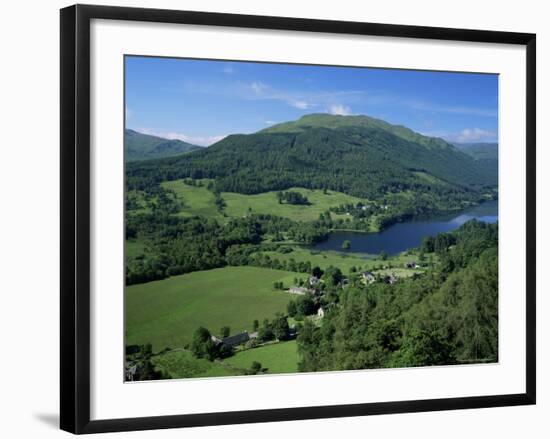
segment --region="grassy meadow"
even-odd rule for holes
[[[224,365],[219,362],[212,362],[206,359],[200,359],[193,356],[191,352],[184,350],[174,350],[152,357],[152,362],[156,369],[161,372],[165,376],[173,379],[184,378],[198,378],[209,377],[232,376],[239,375],[238,371]]]
[[[224,360],[223,363],[233,366],[237,368],[249,369],[253,361],[261,362],[262,368],[267,368],[266,373],[294,373],[298,372],[298,356],[296,339],[291,341],[281,342],[270,344],[256,348],[237,352],[236,354]]]
[[[218,334],[221,327],[230,326],[232,335],[245,330],[251,331],[254,319],[272,318],[278,311],[285,312],[287,303],[292,297],[287,293],[273,289],[273,282],[282,282],[287,286],[291,285],[298,273],[246,266],[242,267],[231,267],[195,272],[162,280],[127,287],[125,291],[126,345],[152,343],[154,352],[167,348],[181,348],[190,342],[193,332],[200,326],[206,327],[214,334]]]
[[[181,349],[164,352],[152,357],[152,362],[156,369],[161,372],[165,377],[174,379],[216,377],[245,375],[250,369],[254,361],[260,362],[265,373],[271,374],[278,373],[298,373],[298,356],[296,339],[291,341],[271,343],[256,348],[238,351],[232,356],[220,361],[211,361],[197,358],[189,351]]]
[[[293,251],[289,253],[282,253],[274,251],[266,251],[260,252],[273,258],[282,261],[288,261],[293,258],[297,263],[301,262],[310,261],[313,266],[318,266],[324,270],[331,265],[337,267],[345,274],[349,273],[351,267],[355,267],[358,270],[380,271],[381,274],[388,274],[392,272],[400,272],[405,272],[406,276],[411,276],[416,270],[407,269],[403,268],[405,263],[412,261],[418,261],[418,254],[404,252],[398,255],[388,257],[385,261],[373,255],[362,254],[342,251],[318,251],[296,246],[292,246]],[[380,268],[386,266],[392,267],[385,270]],[[435,258],[434,254],[431,258]]]
[[[321,190],[312,190],[294,187],[287,190],[289,191],[298,192],[308,198],[310,205],[279,204],[275,191],[249,195],[227,192],[222,192],[221,195],[226,204],[223,211],[228,218],[240,218],[250,213],[269,214],[288,218],[298,221],[313,221],[318,219],[320,214],[332,207],[350,203],[358,203],[361,199],[338,192],[329,190],[325,193]],[[186,184],[184,180],[162,182],[163,187],[174,191],[182,206],[179,214],[183,216],[202,215],[208,217],[220,219],[224,216],[217,210],[213,193],[206,188],[207,180],[197,180],[203,183],[203,187]],[[344,217],[345,215],[332,214],[333,218]]]

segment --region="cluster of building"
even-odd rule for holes
[[[307,282],[307,286],[291,286],[288,290],[289,293],[299,295],[304,295],[308,293],[312,293],[311,294],[315,293],[315,288],[319,285],[321,281],[318,277],[314,276],[310,276]]]

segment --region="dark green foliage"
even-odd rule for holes
[[[316,266],[312,268],[311,274],[314,276],[318,278],[321,278],[324,273],[323,271],[320,267]]]
[[[230,327],[226,326],[225,326],[220,329],[220,337],[223,338],[229,337],[230,333]]]
[[[331,265],[331,266],[327,267],[322,277],[325,282],[326,286],[333,287],[339,285],[343,278],[343,275],[340,269]]]
[[[298,192],[292,191],[280,191],[276,193],[280,204],[284,203],[296,205],[310,205],[309,201],[307,197]]]
[[[427,236],[423,238],[421,246],[421,251],[427,253],[431,253],[435,251],[435,238],[431,236]]]
[[[250,372],[254,375],[262,371],[262,367],[261,363],[257,362],[258,361],[253,361],[250,368]]]
[[[287,317],[280,313],[276,315],[276,316],[272,322],[272,327],[275,338],[279,340],[287,340],[289,336],[289,330],[290,330],[288,322]]]
[[[258,332],[258,339],[263,342],[274,340],[275,336],[271,322],[270,323],[268,319],[264,319],[263,323]]]
[[[126,284],[130,285],[195,271],[221,267],[227,265],[250,265],[308,273],[312,270],[310,263],[303,262],[287,268],[287,263],[258,254],[255,245],[260,243],[264,236],[284,231],[294,241],[308,245],[325,239],[328,234],[328,230],[316,223],[298,223],[291,220],[267,215],[252,215],[245,218],[233,219],[223,226],[215,220],[199,217],[182,218],[171,214],[165,210],[159,209],[152,213],[139,213],[126,216],[126,233],[128,238],[138,238],[148,244],[147,253],[134,257],[127,257],[126,266]]]
[[[474,159],[441,140],[422,136],[404,128],[384,124],[372,125],[359,123],[364,119],[350,118],[350,124],[328,128],[331,123],[308,125],[306,129],[229,136],[209,148],[173,158],[129,164],[127,170],[129,188],[140,189],[168,180],[183,178],[215,178],[216,190],[249,194],[273,190],[282,191],[294,186],[316,189],[330,189],[357,196],[375,199],[388,192],[400,192],[408,190],[425,194],[449,205],[451,201],[462,200],[478,201],[481,188],[497,185],[496,178],[485,176],[485,170]],[[321,115],[323,121],[340,117]],[[408,135],[397,135],[402,130],[406,130]],[[424,173],[432,178],[426,178],[417,173]]]
[[[220,356],[220,349],[212,339],[211,334],[206,328],[200,327],[194,332],[192,342],[190,348],[191,352],[198,358],[204,358],[212,361]]]
[[[387,367],[404,367],[498,361],[498,226],[471,220],[453,233],[439,235],[434,240],[434,245],[440,248],[441,267],[426,276],[402,280],[394,285],[375,283],[368,286],[352,286],[338,294],[339,302],[325,315],[321,328],[307,321],[297,339],[302,358],[300,371],[356,369]]]
[[[136,381],[155,380],[163,378],[162,374],[155,369],[151,361],[153,355],[151,343],[139,346],[136,345],[126,346],[126,379],[129,380]],[[131,369],[134,372],[128,374]]]
[[[345,240],[342,244],[342,249],[347,250],[351,248],[351,244],[349,240]]]
[[[295,301],[293,300],[287,304],[287,311],[289,316],[291,317],[295,317],[297,314],[297,306]]]
[[[317,310],[316,303],[312,296],[308,294],[300,296],[288,303],[287,307],[287,311],[290,317],[301,318],[310,315],[314,314]]]
[[[197,150],[202,148],[177,139],[172,140],[140,133],[130,129],[126,129],[124,138],[125,150],[125,162],[141,160],[146,160],[172,156]]]

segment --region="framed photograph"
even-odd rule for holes
[[[535,38],[533,34],[195,12],[76,5],[61,10],[61,428],[73,434],[535,404]]]

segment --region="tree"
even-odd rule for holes
[[[295,317],[297,313],[297,309],[296,302],[292,300],[288,302],[287,307],[287,311],[290,317]]]
[[[253,328],[254,332],[258,331],[259,326],[259,322],[256,318],[253,322]]]
[[[275,337],[279,340],[284,340],[288,338],[290,328],[289,327],[288,321],[286,317],[280,313],[278,313],[272,323],[273,333]]]
[[[388,256],[388,254],[383,250],[382,250],[379,255],[379,258],[382,260],[387,260]]]
[[[207,329],[203,327],[199,327],[193,334],[192,342],[190,348],[192,353],[198,358],[205,358],[211,361],[219,356],[219,352],[218,348],[212,339],[211,334]]]
[[[311,295],[304,295],[297,298],[295,302],[296,309],[296,313],[295,317],[298,316],[304,316],[311,315],[315,313],[315,303]]]
[[[343,277],[343,275],[340,269],[331,265],[331,266],[327,267],[323,276],[323,278],[328,286],[336,286],[342,281]]]
[[[230,327],[226,326],[223,326],[220,330],[220,334],[222,338],[224,338],[229,337],[230,333]]]
[[[260,372],[262,370],[262,366],[260,362],[256,361],[253,361],[250,368],[252,374],[256,374]]]
[[[268,319],[265,319],[261,327],[258,332],[258,338],[262,341],[268,341],[273,340],[275,336],[271,325]]]
[[[135,366],[133,374],[129,377],[126,378],[133,381],[139,381],[161,379],[163,378],[162,373],[156,370],[151,360],[152,354],[152,345],[149,343],[144,345],[138,346],[136,345],[126,346],[126,361],[129,366],[127,370],[131,367]]]
[[[323,270],[318,266],[314,266],[312,270],[312,275],[318,278],[321,278],[323,274]]]
[[[351,248],[351,244],[349,240],[344,240],[344,242],[342,244],[342,249],[343,249],[347,250]]]
[[[397,367],[408,367],[419,366],[440,365],[449,364],[454,362],[451,352],[451,345],[446,342],[440,334],[434,331],[420,330],[414,329],[404,337],[401,347],[394,357],[392,366]]]
[[[427,236],[423,238],[421,245],[421,251],[424,253],[432,253],[434,250],[434,238],[431,236]]]

